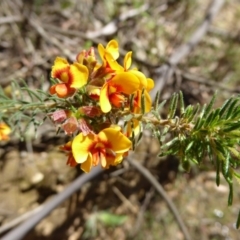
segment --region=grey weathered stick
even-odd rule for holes
[[[40,206],[30,211],[23,214],[18,217],[14,218],[12,221],[8,222],[2,226],[0,228],[0,234],[2,234],[18,225],[31,217],[35,215],[40,211],[41,211],[43,206],[41,204]]]
[[[149,171],[139,163],[135,160],[129,157],[128,158],[128,162],[140,172],[152,185],[164,200],[173,214],[186,240],[191,240],[191,238],[186,226],[185,225],[183,220],[182,219],[180,214],[177,209],[175,205],[169,197],[163,188]]]
[[[20,240],[43,219],[54,209],[60,204],[70,197],[71,195],[80,189],[86,183],[92,180],[99,175],[103,171],[100,166],[96,166],[98,167],[93,168],[90,173],[86,174],[84,174],[79,177],[68,186],[64,191],[60,193],[50,201],[43,205],[42,210],[38,212],[33,216],[29,219],[1,238],[1,240]]]
[[[22,21],[22,17],[18,16],[8,16],[6,17],[1,17],[0,20],[0,25],[5,24],[7,24],[17,22],[21,22]]]

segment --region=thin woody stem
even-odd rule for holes
[[[192,130],[194,126],[192,123],[189,123],[184,120],[186,119],[182,119],[177,117],[173,119],[158,119],[153,116],[149,117],[147,116],[143,116],[141,119],[142,122],[145,123],[150,123],[157,127],[168,127],[170,131],[188,131],[188,132]]]

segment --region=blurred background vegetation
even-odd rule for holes
[[[134,65],[140,69],[148,76],[158,81],[158,68],[168,63],[169,59],[179,46],[187,42],[206,18],[206,13],[214,1],[208,0],[132,0],[117,0],[113,1],[103,0],[30,0],[0,0],[0,83],[6,93],[11,94],[11,81],[24,79],[32,89],[40,88],[47,91],[50,85],[49,74],[55,57],[60,56],[72,61],[81,50],[106,42],[114,38],[118,40],[121,48],[121,61],[126,51],[132,50]],[[67,239],[71,240],[80,239],[185,239],[166,204],[145,179],[125,162],[120,167],[112,168],[100,177],[85,186],[81,191],[52,212],[50,216],[43,220],[25,239],[29,240],[34,239]],[[77,176],[81,174],[80,169],[73,169],[65,166],[66,156],[58,150],[58,146],[67,140],[61,133],[56,137],[54,125],[47,121],[39,128],[36,137],[33,128],[26,131],[26,141],[20,141],[13,135],[10,141],[0,144],[1,169],[0,180],[0,224],[4,226],[24,213],[33,210],[62,190]],[[178,165],[178,160],[170,156],[165,159],[157,158],[159,147],[156,141],[146,133],[134,156],[138,160],[147,167],[163,186],[179,210],[194,240],[240,239],[239,232],[234,226],[240,206],[240,190],[236,181],[234,205],[227,208],[228,187],[223,184],[216,188],[213,166],[207,165],[193,168],[190,173],[185,173]],[[173,75],[161,84],[161,99],[167,99],[175,92],[181,90],[187,104],[204,103],[208,102],[214,92],[218,90],[217,106],[230,96],[239,94],[240,70],[239,56],[240,52],[240,5],[238,0],[226,0],[223,6],[210,25],[207,33],[188,55],[177,65]]]

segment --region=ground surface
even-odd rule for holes
[[[0,83],[7,93],[12,80],[25,79],[28,85],[33,88],[42,87],[46,92],[50,85],[48,78],[55,56],[61,56],[73,60],[78,52],[92,45],[96,47],[99,42],[105,43],[112,38],[118,39],[122,50],[133,50],[134,62],[145,74],[155,79],[155,68],[167,62],[169,57],[177,47],[187,41],[202,22],[211,1],[175,1],[155,0],[113,1],[73,0],[49,1],[39,0],[31,1],[15,0],[11,1],[0,0]],[[56,209],[25,237],[26,240],[37,239],[49,240],[58,239],[68,240],[85,239],[166,239],[180,240],[184,238],[166,204],[144,177],[125,161],[120,167],[111,169],[90,183]],[[10,141],[1,143],[0,154],[1,158],[0,165],[0,224],[4,226],[19,216],[40,206],[66,187],[81,173],[78,169],[66,167],[66,156],[58,150],[58,146],[66,141],[62,134],[56,137],[54,125],[47,121],[38,131],[36,140],[33,127],[28,130],[26,141],[20,142],[14,134]],[[147,167],[163,186],[179,210],[194,240],[207,240],[240,239],[240,233],[234,226],[240,206],[240,195],[239,184],[235,182],[234,206],[227,207],[228,186],[223,183],[217,188],[215,184],[215,177],[212,166],[193,168],[190,173],[186,173],[179,168],[177,158],[160,159],[156,157],[159,149],[155,140],[145,136],[136,151],[135,158]],[[240,46],[240,6],[237,0],[227,1],[211,26],[208,33],[187,57],[180,62],[177,73],[163,85],[162,99],[167,99],[175,91],[182,90],[187,104],[205,103],[216,89],[220,92],[217,105],[233,94],[239,94],[240,69],[239,60]]]

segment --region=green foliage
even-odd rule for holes
[[[4,121],[6,123],[11,127],[12,131],[18,133],[21,138],[23,138],[29,127],[33,125],[36,131],[38,126],[42,124],[46,118],[46,114],[49,113],[53,107],[57,107],[59,103],[59,99],[50,95],[46,92],[40,89],[30,89],[23,80],[19,83],[16,81],[12,81],[10,86],[6,89],[3,89],[0,85],[0,122]],[[45,115],[41,117],[38,116],[44,113]]]
[[[190,171],[191,162],[197,164],[204,164],[203,161],[207,159],[215,166],[216,172],[216,182],[218,186],[220,183],[220,173],[223,175],[229,186],[229,191],[228,204],[231,205],[233,197],[233,177],[239,180],[240,176],[237,170],[240,165],[240,96],[233,97],[225,101],[225,102],[220,108],[212,109],[216,98],[216,93],[213,97],[209,104],[205,105],[200,109],[199,105],[195,106],[188,105],[185,109],[183,102],[183,98],[182,93],[172,95],[170,102],[169,112],[168,116],[169,120],[167,124],[168,131],[173,135],[171,139],[161,146],[161,151],[160,156],[168,155],[171,154],[177,156],[181,161],[183,167],[186,171]],[[180,116],[176,114],[178,107],[180,108]],[[240,220],[238,219],[238,226]]]
[[[118,215],[109,213],[110,212],[102,211],[98,213],[98,220],[102,222],[105,226],[115,227],[121,225],[127,220],[127,216]]]
[[[99,223],[107,227],[116,227],[125,223],[127,219],[127,216],[123,215],[119,215],[113,214],[107,211],[98,211],[100,212],[93,213],[88,219],[85,226],[86,230],[85,228],[84,238],[95,237],[97,236],[98,229],[99,225]]]

